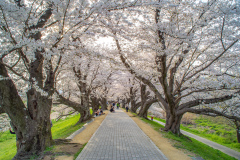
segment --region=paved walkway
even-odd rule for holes
[[[185,135],[193,138],[209,146],[219,150],[226,154],[228,154],[230,156],[234,157],[239,160],[240,160],[240,152],[238,152],[234,150],[219,144],[206,139],[190,133],[185,131],[181,130],[181,133]],[[156,122],[164,126],[165,126],[165,123],[155,120],[154,121]]]
[[[156,146],[137,125],[128,115],[121,110],[116,110],[116,113],[109,113],[101,125],[94,134],[88,143],[80,154],[77,158],[77,160],[147,160],[151,159],[158,160],[168,160],[163,154]]]

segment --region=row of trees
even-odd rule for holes
[[[50,114],[54,96],[58,102],[68,105],[81,114],[79,123],[90,118],[89,107],[101,105],[105,109],[107,97],[123,97],[126,103],[131,102],[131,110],[135,112],[140,107],[139,115],[146,118],[148,108],[155,102],[159,102],[165,110],[167,116],[165,130],[180,135],[180,122],[184,113],[189,112],[216,116],[220,115],[232,120],[235,124],[239,124],[239,47],[239,4],[235,1],[216,0],[202,1],[192,0],[187,2],[152,0],[146,1],[84,0],[50,0],[46,1],[30,0],[26,1],[20,0],[16,1],[4,0],[0,2],[0,32],[1,36],[0,45],[1,50],[0,57],[0,113],[7,113],[21,145],[14,159],[21,159],[30,155],[41,153],[45,148],[53,143],[50,124]]]

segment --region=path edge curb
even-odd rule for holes
[[[71,140],[72,139],[77,135],[83,131],[86,127],[88,125],[94,121],[94,119],[92,119],[87,122],[79,129],[66,138],[66,139],[70,139]]]

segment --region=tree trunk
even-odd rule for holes
[[[238,143],[240,143],[240,122],[239,122],[235,120],[234,122],[236,126],[237,138]]]
[[[126,109],[125,108],[126,104],[126,100],[124,98],[122,101],[122,108]]]
[[[65,105],[66,105],[72,108],[78,112],[80,113],[80,117],[77,123],[78,124],[83,122],[84,120],[85,113],[84,111],[84,107],[81,106],[81,104],[74,102],[68,99],[67,99],[61,95],[57,92],[59,100],[58,98],[58,102]]]
[[[53,142],[51,133],[50,116],[51,104],[52,100],[40,95],[41,94],[32,89],[28,90],[28,102],[29,104],[27,109],[21,99],[15,86],[13,82],[8,75],[6,68],[0,63],[0,75],[9,79],[7,80],[0,81],[0,103],[4,110],[9,116],[11,120],[11,124],[16,134],[17,140],[19,143],[19,149],[17,153],[13,159],[25,159],[29,158],[33,154],[38,154],[45,149],[46,146],[50,146]]]
[[[238,127],[237,130],[237,140],[239,144],[240,142],[240,127]]]
[[[31,118],[34,122],[35,124],[32,126],[30,126],[32,134],[31,137],[31,143],[26,143],[26,145],[30,148],[35,145],[36,145],[36,151],[44,151],[46,147],[52,145],[53,143],[51,132],[50,114],[51,112],[52,100],[45,96],[42,96],[41,93],[37,92],[36,90],[32,88],[27,92],[28,102],[28,106],[29,114]]]
[[[90,114],[90,110],[88,109],[89,110],[84,110],[83,117],[83,121],[87,121],[87,120],[91,119],[92,115]]]
[[[102,98],[101,101],[101,108],[104,110],[108,110],[107,107],[107,99],[106,98]]]
[[[136,102],[135,97],[136,97],[135,93],[136,93],[133,88],[132,86],[130,89],[130,100],[131,104],[130,111],[134,113],[136,113],[136,110],[139,108],[135,108],[138,106],[136,106]]]
[[[0,103],[0,114],[5,113],[5,112],[1,106],[1,101]]]
[[[138,116],[143,117],[143,118],[148,119],[147,117],[147,113],[149,112],[147,112],[150,107],[153,103],[157,102],[157,99],[154,99],[146,101],[142,107],[141,108],[138,114]]]
[[[166,113],[166,122],[164,130],[166,131],[170,131],[175,134],[179,135],[181,134],[180,131],[180,123],[183,115],[177,115],[175,111],[174,113],[174,110],[170,111],[171,110],[167,110]]]
[[[98,109],[100,105],[100,104],[97,98],[92,96],[91,99],[91,105],[93,112],[93,116],[95,113]]]
[[[131,101],[131,106],[130,111],[134,113],[136,113],[137,109],[141,106],[141,102],[140,102],[136,104],[135,101]]]

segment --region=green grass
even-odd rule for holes
[[[57,121],[52,121],[53,125],[52,130],[52,135],[53,139],[58,139],[65,138],[72,134],[73,132],[77,130],[83,126],[83,123],[80,124],[75,126],[79,119],[79,114],[76,115],[67,117],[65,120],[60,120],[56,122]],[[3,133],[0,138],[0,159],[5,160],[11,160],[14,156],[16,153],[16,135],[12,134],[11,135],[9,131],[7,131]],[[54,147],[51,146],[51,147],[46,148],[46,150],[50,150]]]
[[[52,130],[52,135],[53,139],[57,139],[64,138],[68,137],[72,133],[82,127],[83,123],[79,124],[80,125],[75,125],[78,121],[80,117],[80,115],[79,114],[69,117],[65,118],[67,119],[57,121],[56,123],[56,121],[52,121],[53,125]]]
[[[191,138],[187,138],[184,136],[178,136],[169,132],[164,132],[160,130],[163,126],[154,121],[148,120],[141,118],[144,122],[149,123],[155,130],[159,132],[165,137],[171,140],[176,148],[180,148],[185,149],[196,154],[196,155],[201,157],[206,160],[227,160],[225,159],[232,160],[236,160],[236,159],[225,154],[220,151],[206,145],[196,140]]]
[[[9,131],[7,131],[3,133],[0,138],[0,159],[5,160],[9,160],[13,158],[17,151],[16,146],[16,135],[12,134],[11,135]]]
[[[185,131],[187,131],[194,134],[205,138],[225,146],[233,149],[239,152],[240,152],[240,143],[237,143],[236,131],[235,131],[233,127],[229,126],[227,122],[223,118],[219,117],[213,117],[199,116],[197,119],[193,120],[195,124],[187,125],[185,125],[181,124],[180,128]],[[164,119],[154,118],[155,119],[165,123],[166,122]]]

